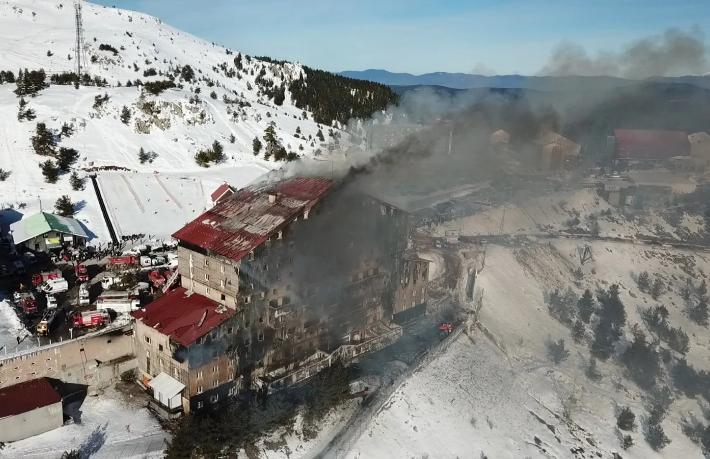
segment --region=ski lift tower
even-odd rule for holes
[[[81,81],[82,72],[83,44],[84,43],[83,36],[82,6],[82,0],[74,0],[75,18],[76,37],[75,50],[76,74],[77,79],[75,83],[77,89]]]

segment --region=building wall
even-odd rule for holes
[[[426,302],[427,295],[428,275],[428,261],[416,259],[417,260],[408,260],[403,263],[403,268],[400,274],[400,281],[395,294],[395,298],[393,306],[393,315],[399,314],[413,308]]]
[[[63,425],[63,414],[62,401],[17,415],[7,417],[0,419],[0,442],[7,442],[20,440],[52,430]]]
[[[134,368],[132,328],[128,326],[105,333],[89,335],[39,348],[35,350],[17,355],[0,358],[0,388],[43,377],[49,377],[72,383],[87,384],[94,388],[101,388],[110,384],[118,378],[121,372]]]
[[[182,246],[178,246],[178,268],[181,275],[181,285],[185,288],[232,308],[236,308],[236,298],[239,287],[239,263],[228,261],[216,256],[209,256]]]

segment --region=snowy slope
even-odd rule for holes
[[[34,154],[30,140],[39,121],[57,133],[64,122],[74,127],[74,135],[60,139],[58,146],[75,148],[81,154],[77,169],[117,166],[144,173],[205,174],[194,160],[195,153],[218,140],[224,147],[226,162],[209,168],[207,188],[222,182],[219,177],[244,177],[246,182],[254,179],[256,171],[267,171],[284,165],[252,154],[252,142],[271,122],[275,123],[276,134],[288,151],[308,156],[326,146],[315,137],[320,129],[329,130],[311,120],[311,115],[294,106],[287,90],[284,105],[278,106],[262,93],[256,81],[261,69],[278,86],[301,74],[300,64],[275,64],[242,57],[243,70],[238,73],[234,60],[238,53],[204,41],[166,25],[156,18],[142,14],[85,3],[83,7],[86,73],[107,80],[108,87],[79,87],[53,85],[26,99],[38,117],[34,121],[17,121],[19,98],[14,94],[15,84],[0,84],[0,167],[13,173],[8,180],[0,184],[3,205],[27,205],[26,212],[39,208],[39,195],[45,208],[51,207],[58,196],[68,193],[76,203],[83,201],[79,216],[100,239],[108,238],[98,212],[98,205],[89,186],[84,192],[72,192],[65,173],[55,185],[45,183],[38,164],[47,159]],[[42,68],[50,75],[74,71],[74,10],[71,2],[51,0],[0,1],[0,68],[18,73],[18,69],[36,70]],[[183,88],[169,89],[156,97],[134,86],[126,87],[127,80],[158,81],[187,65],[194,70],[195,78],[190,82],[177,77],[174,81]],[[141,164],[137,158],[140,147],[158,154],[154,162]],[[103,107],[94,109],[94,97],[105,94],[110,97]],[[132,119],[126,124],[120,121],[123,106],[130,110]],[[103,43],[115,48],[118,53],[98,49]],[[154,69],[158,75],[145,77],[144,71]],[[233,171],[246,167],[251,170],[245,174]]]
[[[631,433],[636,444],[626,451],[621,449],[614,422],[618,406],[630,406],[637,415],[637,423],[647,415],[644,392],[625,377],[624,369],[613,361],[599,363],[602,380],[592,381],[584,373],[590,355],[587,346],[573,343],[568,329],[548,315],[543,293],[550,289],[572,287],[577,293],[585,288],[619,283],[628,316],[628,328],[640,321],[639,308],[658,304],[637,290],[632,276],[642,270],[666,276],[672,288],[658,300],[670,308],[669,321],[675,326],[681,325],[692,338],[687,360],[698,368],[707,370],[710,351],[706,329],[690,322],[684,315],[678,290],[685,280],[687,266],[693,266],[697,277],[710,268],[708,257],[699,253],[639,247],[633,244],[595,243],[592,248],[594,260],[585,266],[586,273],[581,282],[576,282],[568,268],[576,263],[576,244],[566,240],[549,245],[532,243],[521,250],[489,245],[485,267],[477,280],[477,289],[483,292],[483,305],[479,318],[482,328],[469,335],[463,333],[430,363],[415,372],[387,401],[373,419],[358,432],[358,439],[348,445],[348,458],[421,457],[444,458],[473,457],[518,458],[522,457],[577,458],[610,457],[615,452],[626,458],[702,458],[701,450],[685,436],[680,428],[681,418],[691,413],[702,419],[703,407],[695,400],[678,395],[662,425],[672,442],[661,452],[654,452],[645,441],[639,427]],[[559,365],[554,364],[545,356],[545,340],[564,338],[571,356]],[[565,407],[570,412],[570,422],[564,419]],[[678,263],[679,257],[687,257],[688,263]]]

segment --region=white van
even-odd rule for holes
[[[58,278],[54,279],[49,279],[43,282],[38,288],[43,292],[49,294],[55,294],[60,293],[67,292],[69,288],[67,280],[63,278]]]

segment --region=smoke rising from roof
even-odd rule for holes
[[[603,51],[594,55],[579,45],[572,43],[562,43],[554,51],[549,61],[538,74],[553,76],[616,76],[631,79],[644,79],[653,77],[701,74],[708,71],[708,51],[703,34],[699,29],[694,28],[687,31],[671,28],[661,34],[640,39],[629,44],[621,52]]]

